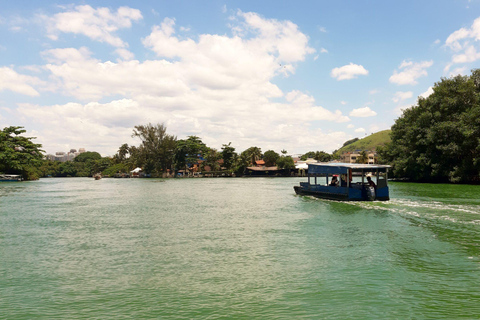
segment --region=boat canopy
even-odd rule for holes
[[[386,172],[392,166],[386,165],[360,164],[354,163],[310,163],[308,169],[308,174],[347,174],[350,170],[353,172],[361,172],[366,171],[370,172],[375,171],[382,172]]]

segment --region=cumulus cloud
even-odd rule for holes
[[[433,92],[433,87],[430,87],[427,89],[428,90],[419,95],[419,97],[426,98],[432,94],[433,94],[434,90]]]
[[[426,69],[433,65],[433,61],[425,61],[417,63],[410,61],[403,61],[399,67],[401,71],[395,70],[393,74],[389,79],[390,82],[399,85],[414,85],[418,83],[416,80],[421,77],[428,75]]]
[[[44,84],[43,81],[35,77],[24,75],[18,73],[12,69],[7,67],[0,67],[0,91],[7,90],[15,92],[21,94],[31,96],[38,96],[39,92],[33,87]]]
[[[413,92],[409,91],[405,92],[401,92],[399,91],[398,93],[397,91],[392,99],[396,103],[413,97]]]
[[[353,109],[349,114],[350,116],[355,117],[369,117],[377,115],[377,113],[369,108],[370,107],[362,107],[364,108]]]
[[[445,67],[445,72],[448,72],[451,66],[455,64],[462,64],[471,63],[476,61],[480,59],[479,45],[480,35],[480,18],[476,18],[472,24],[469,28],[461,28],[455,31],[446,38],[445,45],[448,47],[454,52],[450,63]],[[458,70],[451,73],[452,74],[458,74]]]
[[[50,79],[59,86],[57,90],[82,102],[53,105],[22,104],[18,109],[20,115],[44,126],[41,136],[46,149],[58,141],[63,145],[71,141],[72,147],[89,146],[89,142],[102,141],[94,147],[103,154],[113,154],[122,143],[129,141],[133,125],[148,123],[165,123],[169,132],[182,138],[191,135],[199,135],[206,144],[217,148],[228,141],[237,142],[236,148],[243,150],[253,145],[276,150],[298,150],[299,145],[309,150],[321,144],[327,149],[334,150],[349,137],[343,132],[332,131],[326,132],[313,127],[312,121],[349,122],[350,118],[338,111],[332,111],[317,104],[312,96],[297,90],[285,93],[271,81],[278,76],[284,76],[294,73],[296,64],[305,60],[306,56],[315,52],[308,44],[308,37],[291,22],[264,18],[254,13],[245,13],[238,11],[232,23],[233,36],[210,34],[203,34],[193,39],[177,35],[175,19],[166,18],[142,40],[145,47],[156,54],[158,58],[144,61],[135,60],[128,50],[121,46],[117,46],[117,52],[122,58],[115,62],[100,60],[88,48],[57,48],[44,51],[41,55],[48,63],[42,68],[50,73]]]
[[[360,75],[368,75],[368,70],[366,70],[363,66],[351,63],[348,65],[332,69],[331,74],[331,76],[339,81],[342,80],[347,80],[356,78]]]
[[[363,128],[356,128],[358,129],[354,130],[354,132],[359,133],[363,133],[367,131]]]
[[[107,43],[113,46],[122,48],[129,46],[114,33],[122,28],[130,28],[133,22],[142,19],[141,11],[127,7],[119,7],[116,12],[111,12],[109,8],[102,7],[96,9],[88,5],[79,5],[72,10],[55,14],[53,17],[42,17],[47,23],[47,30],[49,38],[57,41],[59,33],[72,33],[85,35],[93,40]]]

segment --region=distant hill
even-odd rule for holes
[[[345,152],[349,152],[357,150],[372,150],[379,146],[384,145],[391,141],[390,134],[391,130],[385,130],[370,135],[366,137],[345,146],[336,151],[335,154],[339,155]]]

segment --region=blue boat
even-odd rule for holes
[[[320,198],[347,201],[372,201],[374,200],[385,201],[389,200],[388,175],[389,165],[380,165],[341,163],[312,163],[308,165],[308,182],[301,182],[299,186],[294,186],[295,194],[313,196]]]

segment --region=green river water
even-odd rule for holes
[[[318,319],[480,319],[480,186],[390,183],[391,202],[348,203],[296,196],[292,187],[306,178],[133,179],[51,178],[32,182],[0,183],[0,319]]]

